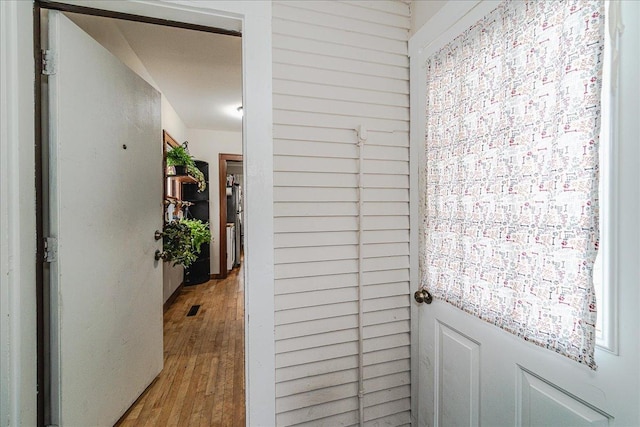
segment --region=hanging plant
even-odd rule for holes
[[[187,173],[193,177],[197,180],[198,190],[200,192],[204,191],[206,188],[206,181],[203,173],[196,167],[195,163],[192,165],[188,165],[186,166],[187,170]]]
[[[199,254],[201,250],[201,244],[211,241],[211,233],[209,227],[209,223],[196,219],[182,219],[180,222],[185,225],[190,229],[191,242],[192,248],[194,252]]]
[[[193,252],[193,247],[190,227],[180,221],[174,221],[165,224],[163,231],[163,259],[166,261],[173,261],[173,267],[180,264],[186,267],[190,266],[197,258],[197,255]]]
[[[171,150],[167,151],[166,157],[167,161],[167,166],[184,166],[187,173],[197,180],[198,190],[200,193],[206,189],[206,182],[203,174],[197,167],[192,156],[188,152],[185,144],[174,147]]]

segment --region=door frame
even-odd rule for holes
[[[219,153],[219,222],[219,271],[218,278],[223,279],[227,277],[227,255],[226,234],[227,212],[226,184],[227,168],[227,161],[236,161],[243,162],[243,167],[244,169],[243,155],[223,153]]]
[[[199,30],[239,23],[242,35],[243,51],[243,103],[246,107],[243,123],[243,153],[247,153],[245,162],[246,169],[254,172],[246,176],[245,207],[247,222],[245,229],[245,246],[247,254],[244,271],[246,288],[245,307],[245,381],[246,421],[248,425],[262,422],[275,423],[275,373],[273,227],[273,168],[271,91],[271,8],[269,3],[221,1],[195,7],[172,1],[157,3],[130,1],[113,1],[97,2],[86,0],[51,3],[46,0],[35,1],[34,14],[42,7],[64,10],[87,8],[103,16],[118,17]],[[30,171],[36,179],[36,200],[42,200],[41,138],[34,136],[35,148],[35,163]],[[37,64],[39,60],[39,23],[34,15],[33,36],[35,55],[30,55],[32,69],[36,70],[36,82],[40,80]],[[37,297],[40,306],[35,314],[38,325],[33,332],[34,336],[41,331],[44,315],[41,290]],[[35,116],[35,132],[40,133],[40,115]],[[43,402],[38,399],[38,417],[41,421]],[[237,31],[209,31],[237,36]],[[35,262],[40,265],[42,251],[39,250]],[[44,340],[39,339],[38,349],[44,348]],[[34,229],[42,225],[37,220],[32,224]],[[42,280],[34,288],[42,290]],[[37,357],[37,363],[41,363],[43,357]]]

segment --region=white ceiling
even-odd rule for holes
[[[237,37],[121,20],[83,15],[76,15],[71,18],[87,32],[99,41],[108,33],[111,39],[123,37],[144,67],[157,87],[165,96],[188,128],[233,131],[241,131],[242,120],[236,109],[242,104],[241,38]],[[114,35],[115,30],[121,34]]]

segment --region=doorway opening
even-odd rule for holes
[[[85,32],[90,32],[86,30],[96,23],[89,22],[96,19],[111,21],[97,29],[94,25],[94,39],[105,38],[110,40],[101,43],[103,47],[110,51],[117,58],[134,70],[134,72],[145,80],[151,80],[152,86],[158,86],[163,96],[162,102],[163,106],[162,110],[171,112],[166,121],[163,113],[162,126],[163,130],[170,127],[178,134],[182,133],[180,140],[188,141],[191,155],[206,164],[206,160],[210,160],[210,163],[215,164],[215,160],[217,153],[212,151],[210,146],[207,146],[207,140],[212,145],[218,142],[218,138],[225,140],[220,150],[229,151],[228,145],[238,146],[237,151],[242,152],[242,126],[240,122],[238,135],[231,135],[235,132],[231,130],[216,130],[221,134],[217,135],[210,135],[211,129],[193,128],[189,128],[182,123],[182,127],[175,122],[180,121],[180,115],[178,110],[185,110],[171,104],[169,95],[165,98],[164,94],[169,92],[175,88],[164,91],[162,85],[161,80],[166,80],[166,77],[154,77],[152,69],[154,69],[153,61],[154,61],[153,55],[149,55],[145,48],[141,46],[140,41],[133,41],[134,39],[130,38],[131,34],[149,34],[150,30],[149,24],[144,24],[132,21],[119,21],[116,24],[112,18],[118,18],[118,16],[113,16],[106,18],[103,17],[99,18],[82,13],[86,11],[80,8],[70,11],[65,14],[80,27],[85,27]],[[236,385],[241,383],[242,397],[235,393],[234,397],[241,397],[242,401],[245,401],[244,392],[244,363],[236,363],[236,369],[240,370],[242,374],[234,376]],[[48,399],[48,406],[54,405],[54,400],[60,401],[64,398],[57,395],[58,391],[54,391],[56,384],[48,384],[49,388]],[[241,285],[232,286],[233,290],[239,293],[243,292],[244,281],[242,276],[244,273],[242,269],[238,269],[240,270],[235,274],[236,280]],[[46,347],[51,346],[51,348],[47,348],[48,351],[56,352],[56,346],[60,337],[53,337],[49,336],[45,343],[40,343]],[[236,298],[236,302],[240,304],[239,308],[237,312],[240,316],[241,326],[241,332],[244,332],[244,309],[243,298]],[[58,409],[49,407],[49,411],[45,412],[47,419],[47,424],[51,424],[55,417],[60,415]],[[242,348],[238,354],[242,354],[242,359],[244,359],[244,335],[234,338],[234,342]],[[176,58],[164,58],[163,62],[159,67],[160,69],[165,68],[171,68],[172,60],[175,66]],[[179,287],[169,294],[169,299],[175,295],[179,298],[179,293],[184,292],[187,294],[193,294],[193,292]],[[55,335],[54,329],[48,319],[42,319],[46,324],[44,330]],[[176,40],[175,32],[178,28],[163,27],[163,31],[170,31],[174,32],[171,37],[172,41]],[[185,67],[197,68],[198,65],[181,63],[176,68]],[[115,30],[120,30],[119,39],[114,41],[114,37],[109,37],[109,35],[113,36]],[[218,36],[207,33],[207,37],[233,37],[238,34]],[[206,312],[206,309],[203,305],[197,315],[192,317],[198,318],[198,316]],[[171,49],[168,49],[166,39],[163,48],[163,53],[171,52]],[[210,189],[218,189],[214,179],[210,183]],[[211,267],[219,265],[218,260],[211,259]],[[238,67],[239,73],[238,80],[242,81],[242,74],[241,67]],[[210,218],[210,224],[216,224],[220,222],[214,218]],[[165,290],[165,294],[162,301],[167,302],[166,287],[166,280],[164,284]],[[217,203],[217,197],[210,197],[211,204]],[[144,30],[136,29],[136,25],[148,26]],[[181,29],[178,31],[184,31],[193,33],[193,28]],[[241,87],[238,102],[236,103],[241,104],[242,98],[242,91]],[[49,302],[44,304],[46,313],[49,308]],[[51,313],[55,313],[56,307],[51,306]],[[192,45],[202,47],[204,43],[197,43]],[[132,62],[134,65],[138,61],[142,66],[131,66]],[[65,356],[63,352],[60,352],[59,357],[64,358]],[[242,416],[244,419],[244,405],[242,405]],[[137,54],[136,50],[145,52],[141,54]],[[162,142],[159,138],[159,143],[158,147],[161,147]],[[43,101],[47,99],[46,95],[43,95]],[[126,150],[125,144],[122,144],[123,150]],[[221,283],[214,283],[212,288]],[[47,158],[42,160],[46,165]],[[52,398],[52,392],[56,395],[55,398]],[[240,412],[236,408],[233,412]],[[216,273],[211,272],[210,277]],[[45,415],[42,415],[40,419],[42,420]],[[158,179],[164,179],[158,175]],[[244,242],[240,242],[241,248]],[[179,53],[185,54],[184,50]],[[156,36],[155,41],[159,42]],[[187,212],[182,213],[188,216]],[[217,239],[214,237],[214,244]],[[168,322],[165,317],[165,324]],[[169,105],[165,107],[165,102]],[[48,121],[44,117],[43,121]],[[151,167],[155,170],[156,166]],[[75,12],[81,12],[77,15]],[[217,233],[211,233],[215,236]],[[169,364],[165,362],[168,368]],[[185,282],[186,277],[182,280]],[[220,111],[220,115],[224,114]],[[46,142],[46,138],[42,138]],[[165,329],[165,337],[167,332]],[[192,335],[189,339],[193,339]],[[238,382],[238,378],[242,379]],[[50,151],[44,150],[48,153]],[[223,206],[217,205],[221,208]],[[156,63],[156,69],[158,68]],[[209,66],[209,72],[211,71]]]
[[[220,247],[220,258],[219,266],[220,278],[227,277],[228,272],[241,265],[243,254],[243,220],[242,197],[244,172],[242,155],[220,153],[219,157],[220,233],[219,237]]]

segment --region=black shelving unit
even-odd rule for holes
[[[188,209],[187,217],[200,220],[204,222],[210,222],[209,206],[209,168],[207,162],[196,160],[195,163],[197,167],[203,174],[207,185],[204,191],[198,192],[198,184],[183,184],[182,191],[182,199],[193,203]],[[210,242],[202,244],[200,253],[197,260],[184,270],[184,276],[183,280],[185,286],[194,285],[204,283],[210,280]]]

